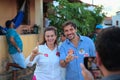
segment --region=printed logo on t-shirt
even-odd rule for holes
[[[89,55],[90,54],[86,53],[85,52],[84,57],[88,57]]]
[[[58,52],[56,52],[56,56],[60,57],[60,53]]]
[[[83,48],[82,47],[79,51],[79,54],[85,54],[85,52]]]
[[[79,54],[83,54],[85,56],[83,57],[88,57],[90,55],[86,52],[85,51],[82,47],[79,51]]]
[[[45,57],[48,57],[48,54],[44,54]]]

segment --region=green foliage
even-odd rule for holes
[[[94,31],[94,29],[96,25],[96,24],[100,24],[103,20],[105,16],[104,13],[100,13],[102,12],[102,8],[104,7],[100,6],[91,6],[93,7],[95,8],[92,10],[88,9],[90,6],[88,6],[84,3],[76,2],[72,3],[66,0],[56,0],[60,3],[59,4],[58,6],[54,6],[54,5],[50,3],[48,6],[49,6],[48,12],[48,16],[51,21],[50,25],[56,26],[56,27],[58,30],[58,34],[64,30],[61,30],[61,27],[64,22],[68,20],[72,20],[77,26],[78,33],[83,34],[81,35],[86,35]]]

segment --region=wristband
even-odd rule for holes
[[[64,60],[64,63],[67,64],[66,60]]]

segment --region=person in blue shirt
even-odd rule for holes
[[[24,60],[25,60],[24,56],[22,52],[23,52],[23,44],[21,39],[19,35],[14,28],[14,24],[13,21],[9,20],[7,20],[5,24],[7,28],[8,29],[6,33],[6,37],[8,45],[8,50],[10,55],[12,59],[12,63],[7,63],[6,68],[6,70],[9,70],[9,67],[12,66],[13,68],[13,79],[11,80],[16,80],[16,72],[18,69],[22,69],[26,68],[26,65]]]
[[[93,56],[95,56],[95,47],[94,43],[89,37],[83,36],[79,34],[77,34],[77,28],[76,24],[71,21],[66,21],[62,26],[63,32],[64,30],[64,35],[65,35],[67,39],[62,43],[60,49],[59,48],[60,56],[60,64],[62,67],[66,67],[66,80],[84,80],[84,79],[81,72],[80,63],[83,63],[84,57]]]
[[[96,40],[97,35],[102,31],[103,27],[101,24],[98,24],[97,26],[96,24],[95,31],[92,35],[91,39],[95,42]]]

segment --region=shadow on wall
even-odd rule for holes
[[[7,57],[3,59],[1,57],[0,64],[0,80],[12,80],[12,67],[10,67],[9,71],[6,71],[6,65],[7,63],[12,61],[10,57],[9,59],[10,56]],[[17,80],[32,80],[33,73],[35,68],[35,65],[31,67],[27,67],[26,69],[21,69],[17,71]]]
[[[35,67],[35,65],[31,66],[33,67],[27,67],[26,69],[22,69],[17,71],[17,80],[32,80],[33,75]],[[8,72],[1,73],[0,76],[0,80],[12,80],[12,71],[8,71]]]
[[[0,62],[0,74],[4,72],[6,72],[6,64],[9,62],[11,62],[10,58],[8,57],[4,59],[1,59]]]

